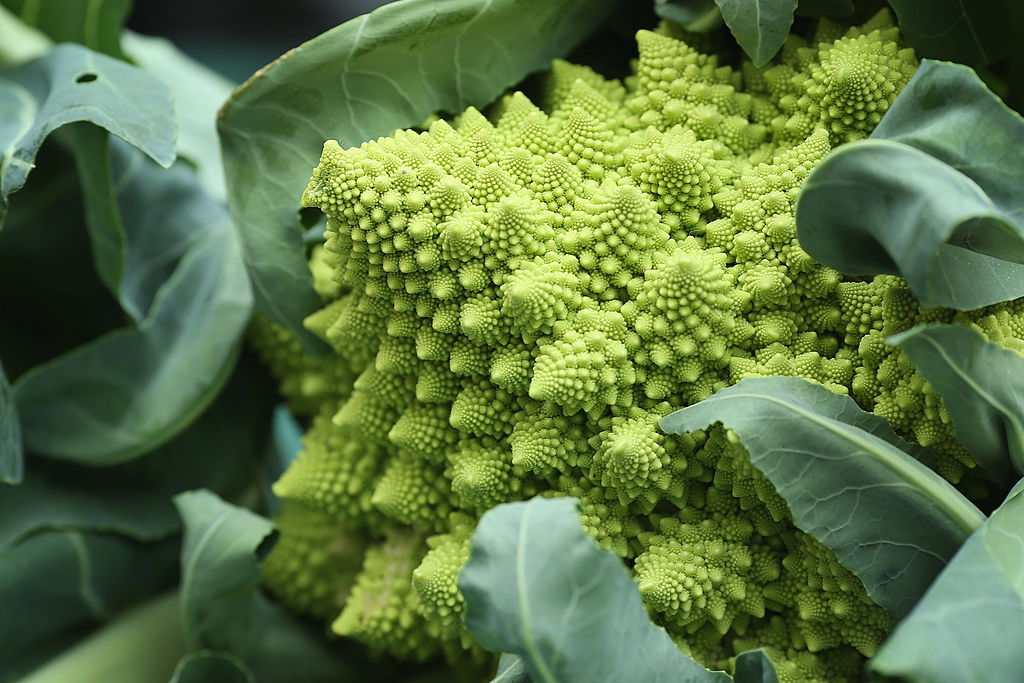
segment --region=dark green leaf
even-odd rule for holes
[[[1024,121],[996,98],[969,68],[956,65],[926,61],[868,140],[845,145],[829,156],[807,178],[799,198],[796,212],[799,242],[816,260],[850,275],[893,273],[903,276],[922,304],[967,310],[1024,296],[1024,199],[1019,190],[1024,178]]]
[[[494,678],[489,683],[532,683],[529,674],[523,661],[519,656],[505,653],[500,656]]]
[[[178,125],[177,154],[193,164],[204,188],[214,199],[225,200],[226,192],[219,142],[216,129],[217,111],[227,99],[234,86],[231,82],[189,57],[165,39],[144,36],[128,31],[123,36],[125,50],[131,59],[147,72],[161,79],[170,87],[174,100],[174,113]]]
[[[836,553],[838,559],[862,580],[871,598],[895,621],[905,616],[963,542],[984,521],[984,515],[951,485],[894,444],[901,443],[883,418],[863,412],[850,397],[838,395],[821,386],[796,377],[766,377],[745,380],[660,420],[663,431],[674,434],[703,429],[720,422],[736,433],[756,468],[765,474],[788,504],[796,526],[817,538]]]
[[[447,0],[408,0],[387,5],[338,27],[289,52],[251,78],[237,90],[222,110],[219,124],[231,212],[242,234],[246,262],[254,283],[258,312],[303,334],[307,344],[319,345],[302,327],[302,320],[319,306],[302,248],[302,231],[296,216],[300,198],[326,139],[335,138],[347,147],[419,123],[436,111],[458,112],[470,105],[483,106],[531,72],[548,67],[551,59],[566,54],[614,8],[613,0]]]
[[[267,600],[259,590],[260,572],[256,552],[273,530],[272,522],[245,509],[230,505],[208,491],[192,491],[175,496],[175,501],[185,525],[181,564],[181,613],[189,649],[210,649],[232,653],[245,664],[260,683],[291,683],[300,671],[304,683],[332,683],[348,676],[357,678],[353,665],[347,664],[340,652],[329,647],[319,630],[308,628],[285,610]],[[378,680],[371,672],[359,680]]]
[[[141,541],[150,541],[166,538],[177,531],[179,522],[169,501],[153,495],[153,491],[142,488],[134,489],[110,485],[82,486],[80,481],[30,470],[23,483],[18,486],[5,489],[0,499],[0,553],[38,532],[49,530],[63,530],[92,531],[110,533]]]
[[[175,559],[178,547],[174,540],[148,544],[139,543],[117,535],[69,530],[37,533],[18,544],[0,551],[0,599],[4,617],[0,622],[0,683],[14,680],[52,655],[51,644],[64,645],[66,635],[76,636],[87,628],[108,620],[127,605],[172,585],[176,576]]]
[[[131,0],[3,0],[3,4],[19,16],[22,22],[39,29],[57,43],[79,43],[91,49],[124,60],[120,44],[121,31],[132,4]]]
[[[100,213],[120,219],[120,226],[96,226],[92,232],[124,231],[127,247],[124,275],[119,289],[122,308],[140,323],[108,334],[22,375],[14,385],[26,446],[45,455],[92,464],[109,464],[125,461],[159,445],[186,427],[209,403],[226,380],[237,355],[241,335],[250,315],[251,295],[236,236],[225,208],[204,194],[192,172],[182,164],[162,171],[122,144],[113,146],[113,179],[104,183],[108,192],[117,189],[117,196],[87,195],[88,202],[116,202],[117,210]]]
[[[715,0],[655,0],[654,11],[658,16],[678,23],[688,30],[699,32],[703,32],[720,25],[722,17]]]
[[[11,484],[16,484],[21,482],[23,475],[23,452],[18,414],[9,383],[0,362],[0,482]]]
[[[229,653],[203,650],[186,654],[180,661],[169,683],[256,683],[256,679],[241,660]]]
[[[733,678],[736,683],[779,683],[778,675],[773,664],[763,649],[745,651],[736,658]]]
[[[721,11],[722,17],[739,44],[757,67],[763,66],[774,57],[788,37],[798,0],[715,0]]]
[[[1010,480],[1024,472],[1024,357],[1011,350],[987,341],[978,333],[965,327],[950,325],[928,325],[911,329],[887,340],[907,353],[917,370],[942,397],[944,406],[952,417],[957,438],[967,449],[980,465],[1001,480]]]
[[[473,536],[471,558],[459,575],[459,588],[465,599],[465,623],[476,641],[489,650],[519,655],[535,683],[569,683],[604,680],[620,683],[663,681],[731,681],[725,673],[708,671],[681,652],[664,630],[650,622],[636,586],[618,557],[599,549],[581,527],[575,498],[536,498],[530,501],[499,505],[483,515]]]
[[[1018,0],[932,0],[923,3],[918,0],[888,0],[897,14],[901,31],[921,56],[972,64],[987,64],[1002,58],[1016,45],[1018,36],[1007,19],[1010,4]]]
[[[985,681],[997,682],[1018,680],[1024,668],[1024,650],[1019,646],[1024,640],[1024,495],[1019,483],[1004,503],[964,545],[910,614],[897,628],[869,664],[874,672],[896,677],[908,682]]]
[[[170,94],[163,82],[136,68],[78,45],[66,44],[56,46],[44,57],[16,68],[0,71],[0,225],[6,215],[8,196],[23,186],[44,137],[61,126],[74,121],[89,121],[104,128],[142,150],[160,165],[169,166],[174,160],[174,124]]]
[[[854,9],[853,0],[800,0],[795,14],[802,16],[825,17],[838,18],[847,17],[853,13]]]

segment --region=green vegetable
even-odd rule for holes
[[[454,663],[481,660],[480,644],[522,655],[534,679],[567,681],[586,673],[554,673],[528,640],[507,640],[486,624],[515,601],[481,612],[461,623],[470,595],[459,591],[456,576],[469,557],[475,520],[491,507],[537,495],[578,497],[584,529],[631,565],[648,611],[684,651],[709,668],[731,670],[740,651],[762,645],[785,681],[851,677],[984,517],[948,483],[899,449],[912,452],[955,483],[976,465],[955,437],[936,395],[883,339],[934,312],[922,308],[896,276],[856,281],[813,261],[797,243],[793,206],[804,178],[834,146],[866,137],[914,74],[917,63],[884,13],[849,31],[824,23],[810,46],[783,53],[777,66],[732,70],[673,37],[673,28],[639,32],[636,74],[623,84],[567,62],[555,61],[536,104],[521,93],[506,95],[486,117],[472,106],[450,122],[441,119],[352,148],[327,140],[302,199],[328,217],[324,245],[313,250],[310,273],[324,306],[304,324],[334,350],[326,359],[305,359],[293,334],[261,321],[256,338],[294,409],[312,417],[299,456],[273,489],[286,503],[281,543],[268,559],[267,585],[281,600],[307,613],[331,618],[333,631],[400,657],[425,658],[441,653]],[[741,379],[792,376],[777,389],[796,401],[791,430],[757,407],[775,439],[798,439],[795,455],[773,470],[755,433],[714,411]],[[956,319],[1011,347],[1019,343],[1020,306],[1011,302]],[[852,482],[869,502],[822,515],[817,507]],[[935,447],[914,450],[885,425],[883,416],[904,436]],[[328,518],[337,526],[334,546],[318,534]],[[903,513],[919,518],[896,534],[890,525]],[[366,547],[362,569],[341,555]],[[689,404],[693,420],[665,416]],[[815,473],[810,487],[795,475],[809,466]],[[338,559],[324,563],[324,546],[341,549]],[[865,457],[860,467],[838,466]]]

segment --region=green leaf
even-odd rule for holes
[[[972,64],[985,64],[993,62],[1008,54],[1017,44],[1018,35],[1007,18],[1012,0],[933,0],[923,3],[918,0],[889,0],[897,15],[901,31],[921,56]]]
[[[169,683],[256,683],[256,679],[241,660],[228,653],[205,650],[186,654],[179,662],[171,678]]]
[[[660,420],[663,431],[674,434],[703,429],[720,422],[736,433],[756,468],[766,475],[788,504],[796,526],[817,538],[834,552],[840,561],[862,580],[870,597],[887,611],[892,621],[905,616],[963,542],[984,521],[984,515],[951,485],[894,444],[902,443],[882,417],[863,412],[850,397],[838,395],[821,386],[796,377],[749,378]]]
[[[21,482],[23,475],[23,452],[19,419],[9,383],[0,362],[0,482],[11,484],[16,484]]]
[[[154,448],[177,434],[201,413],[224,384],[237,357],[241,336],[251,311],[251,295],[236,236],[225,208],[203,193],[193,173],[182,165],[161,171],[121,144],[113,145],[113,178],[105,184],[108,191],[118,190],[116,196],[87,195],[87,201],[116,202],[117,210],[100,214],[120,219],[120,226],[93,226],[93,233],[124,231],[127,249],[124,272],[119,292],[122,308],[139,322],[136,326],[115,331],[27,372],[14,384],[26,447],[48,456],[97,465],[122,462]]]
[[[825,17],[840,18],[847,17],[854,12],[854,7],[853,0],[800,0],[796,12],[800,16]]]
[[[736,683],[779,683],[779,679],[774,666],[764,649],[754,649],[742,653],[736,658],[733,678]]]
[[[226,189],[216,128],[217,111],[231,93],[234,84],[191,58],[165,39],[149,37],[126,31],[123,36],[125,50],[130,58],[144,70],[165,82],[172,91],[174,102],[174,114],[178,125],[177,154],[190,162],[195,168],[203,187],[216,200],[226,200]]]
[[[532,683],[527,669],[521,657],[505,653],[500,656],[496,672],[490,683]]]
[[[650,622],[637,588],[619,558],[598,548],[581,527],[575,498],[538,499],[500,505],[484,513],[473,536],[470,560],[459,574],[459,588],[465,599],[465,625],[485,649],[519,655],[535,683],[573,683],[579,681],[607,680],[622,683],[679,680],[698,682],[729,681],[727,674],[708,671],[681,652],[664,630]]]
[[[22,22],[40,30],[57,43],[77,43],[119,59],[124,59],[120,43],[121,30],[131,8],[132,0],[3,0],[3,4],[18,15]]]
[[[830,155],[807,177],[798,200],[796,213],[799,242],[814,259],[852,276],[891,273],[903,276],[922,304],[967,310],[1024,296],[1024,199],[1019,190],[1024,178],[1024,121],[995,97],[969,68],[926,60],[868,140],[846,144]]]
[[[342,656],[343,650],[329,648],[320,630],[309,628],[282,608],[266,599],[259,589],[261,573],[256,554],[274,528],[270,521],[247,510],[230,505],[208,491],[201,490],[180,494],[174,499],[185,525],[181,562],[181,612],[186,641],[192,650],[209,649],[231,653],[242,661],[260,683],[291,683],[300,671],[304,683],[331,683],[349,678],[370,681],[377,680],[374,674],[356,671]]]
[[[436,111],[460,112],[470,105],[483,106],[533,71],[547,68],[552,59],[566,54],[606,17],[616,4],[609,0],[456,0],[407,0],[387,5],[329,31],[282,56],[242,85],[223,108],[219,123],[231,212],[242,234],[246,262],[254,284],[258,312],[302,334],[310,349],[323,347],[302,328],[302,320],[320,306],[306,262],[297,212],[301,196],[326,140],[334,137],[347,147],[420,123]]]
[[[654,10],[657,15],[663,18],[678,23],[688,30],[698,32],[704,32],[721,25],[722,17],[715,0],[654,0]]]
[[[174,124],[170,94],[163,82],[136,68],[78,45],[65,44],[54,47],[46,56],[18,67],[0,71],[0,225],[6,215],[9,195],[21,188],[33,166],[35,156],[46,135],[72,121],[90,121],[139,148],[159,164],[167,167],[174,161]]]
[[[1019,484],[1005,501],[964,545],[910,614],[896,629],[869,664],[871,671],[910,682],[971,681],[1017,681],[1024,666],[1024,650],[1018,646],[1024,639],[1024,496]]]
[[[915,328],[889,338],[888,343],[897,345],[907,354],[917,370],[942,397],[944,406],[952,418],[957,438],[967,449],[979,464],[1000,480],[1010,481],[1024,472],[1024,357],[1014,351],[987,341],[976,331],[957,325],[928,325]]]
[[[721,11],[722,17],[739,44],[757,68],[763,66],[774,57],[788,37],[798,0],[715,0]]]
[[[27,25],[0,3],[0,35],[4,35],[4,41],[0,42],[0,65],[9,64],[16,64],[41,57],[52,47],[51,41],[40,31]]]
[[[176,578],[175,561],[178,545],[174,540],[145,544],[118,535],[77,530],[40,532],[11,547],[0,550],[0,596],[4,617],[0,622],[0,683],[14,680],[49,659],[66,642],[66,638],[81,635],[84,630],[114,617],[125,607],[147,596],[170,587]],[[82,676],[51,679],[85,681]]]

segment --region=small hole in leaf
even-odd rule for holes
[[[77,83],[87,83],[95,81],[98,79],[98,75],[93,73],[85,73],[78,76],[75,81]]]

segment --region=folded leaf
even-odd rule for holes
[[[575,498],[535,499],[531,501],[499,505],[483,515],[474,534],[470,559],[459,575],[459,588],[465,599],[465,625],[485,649],[519,655],[534,683],[573,683],[579,681],[606,681],[646,683],[676,681],[707,682],[732,680],[725,673],[708,671],[681,652],[664,630],[650,622],[636,586],[618,557],[597,547],[581,527]]]
[[[356,671],[359,664],[346,662],[343,649],[330,647],[318,629],[308,627],[278,605],[269,601],[259,590],[261,573],[257,557],[258,550],[273,530],[272,522],[248,510],[230,505],[206,490],[186,492],[174,498],[184,523],[185,531],[181,560],[181,612],[186,641],[190,649],[229,652],[242,661],[260,683],[291,683],[300,671],[303,683],[332,683],[339,680],[379,680],[372,671]]]
[[[33,166],[35,156],[44,139],[54,130],[72,121],[88,121],[102,127],[140,149],[162,166],[167,167],[173,162],[175,128],[169,90],[161,81],[132,66],[75,44],[63,44],[55,47],[44,57],[12,69],[0,70],[0,157],[0,226],[6,214],[9,195],[21,188]]]
[[[320,306],[306,263],[297,213],[300,198],[326,139],[335,138],[347,147],[420,123],[436,111],[461,111],[470,105],[483,106],[530,73],[548,67],[552,59],[566,54],[605,18],[615,4],[612,0],[493,0],[483,4],[474,0],[408,0],[389,4],[327,32],[282,56],[242,85],[223,108],[219,122],[231,211],[242,235],[246,263],[254,283],[258,312],[301,333],[309,349],[321,347],[302,327],[302,320]]]
[[[950,325],[927,325],[910,329],[887,340],[907,353],[917,370],[943,398],[943,404],[952,417],[956,435],[979,464],[1001,480],[1010,481],[1024,472],[1024,356],[986,340],[978,333],[965,327]]]
[[[967,67],[925,60],[918,72],[891,107],[869,140],[844,145],[828,157],[811,173],[803,186],[796,209],[799,242],[814,259],[852,276],[891,273],[904,277],[922,304],[967,310],[1024,296],[1024,199],[1018,189],[1024,180],[1024,119],[1007,108]]]
[[[834,552],[840,561],[862,580],[870,597],[886,610],[892,621],[905,616],[963,542],[983,521],[985,516],[950,484],[894,444],[903,443],[882,418],[862,411],[850,397],[838,395],[821,386],[793,376],[746,379],[661,420],[661,428],[669,434],[696,431],[720,422],[737,434],[756,468],[766,475],[788,504],[796,526],[817,538]]]
[[[26,447],[45,455],[92,464],[110,464],[130,459],[168,440],[194,420],[222,387],[234,363],[251,308],[251,294],[236,235],[224,207],[204,194],[192,172],[182,164],[167,170],[158,169],[122,144],[113,144],[113,176],[105,175],[101,164],[85,183],[87,202],[112,207],[89,213],[89,219],[114,221],[91,226],[94,235],[124,232],[126,249],[119,298],[123,309],[139,323],[135,326],[115,331],[23,374],[14,385]]]
[[[715,0],[721,11],[723,18],[736,40],[757,68],[764,66],[779,50],[788,38],[798,0]]]
[[[23,476],[23,452],[20,425],[17,411],[9,383],[0,362],[0,482],[11,484],[19,484]]]
[[[1024,604],[1024,489],[1019,483],[1005,501],[958,552],[911,613],[897,628],[868,665],[872,671],[913,683],[952,681],[1017,681],[1024,668]]]

